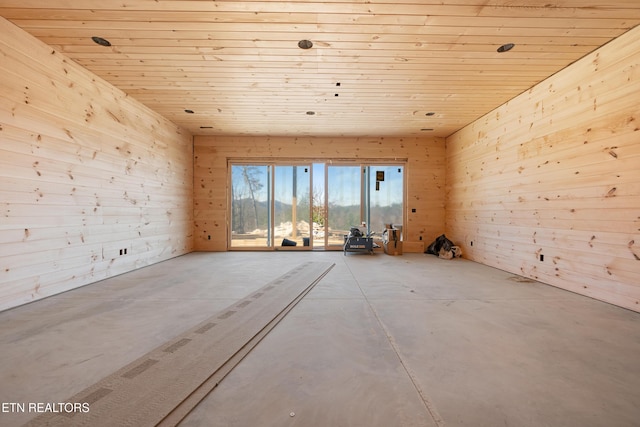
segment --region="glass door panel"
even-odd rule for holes
[[[344,243],[344,237],[352,226],[360,226],[362,219],[362,170],[361,166],[327,165],[325,178],[326,210],[325,227],[324,231],[325,237],[325,248],[331,248],[342,247]]]
[[[274,223],[273,233],[275,246],[289,247],[294,245],[298,248],[306,247],[310,248],[312,244],[311,239],[311,202],[310,197],[311,169],[310,165],[295,166],[283,165],[276,165],[274,175]]]
[[[231,165],[231,228],[230,247],[235,248],[266,248],[274,246],[271,230],[271,188],[270,183],[271,167],[267,165],[245,165]]]
[[[403,173],[403,166],[395,165],[373,165],[368,167],[369,171],[367,183],[368,187],[367,195],[368,207],[366,216],[366,221],[370,231],[374,231],[380,237],[384,228],[384,224],[396,224],[401,225],[403,222],[403,190],[404,186]]]

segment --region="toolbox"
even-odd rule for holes
[[[344,255],[346,255],[346,252],[367,252],[371,254],[374,253],[373,249],[374,247],[373,238],[369,236],[364,236],[357,227],[352,227],[348,235],[344,235]]]

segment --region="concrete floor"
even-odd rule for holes
[[[337,265],[180,425],[189,426],[536,426],[640,426],[640,314],[535,282],[520,282],[514,275],[461,259],[444,261],[430,255],[408,254],[398,257],[336,252],[229,252],[225,253],[193,253],[35,303],[0,313],[0,402],[61,402],[305,261],[332,261]],[[0,426],[21,425],[37,414],[0,412]]]

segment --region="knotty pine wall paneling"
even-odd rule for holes
[[[462,246],[466,258],[640,312],[640,96],[640,26],[618,38],[446,139],[446,234]]]
[[[193,148],[191,135],[7,21],[0,18],[0,180],[0,310],[38,299],[189,252],[193,249]]]
[[[230,137],[196,136],[194,140],[194,188],[195,244],[196,250],[209,251],[227,251],[227,234],[229,225],[227,167],[228,159],[251,159],[270,160],[305,159],[320,162],[332,159],[350,159],[356,161],[364,159],[374,159],[393,162],[397,159],[406,159],[406,199],[407,221],[403,230],[405,252],[422,252],[425,244],[429,243],[444,230],[444,138],[351,138],[291,137]]]

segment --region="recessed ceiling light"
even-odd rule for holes
[[[309,40],[305,39],[298,41],[298,47],[302,49],[310,49],[313,45],[313,43]]]
[[[185,109],[184,112],[190,114],[194,114],[194,111],[189,109]]]
[[[501,46],[497,49],[497,52],[501,53],[506,52],[512,49],[512,48],[516,45],[512,43],[508,43]]]
[[[313,111],[307,111],[306,114],[309,115],[314,115],[317,114]]]
[[[101,37],[94,36],[90,38],[97,44],[107,47],[111,46],[111,43],[107,40]]]

